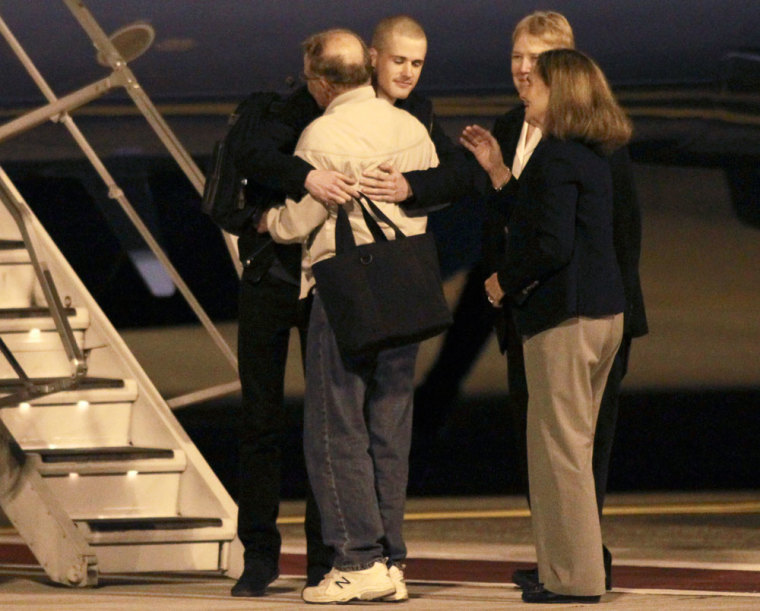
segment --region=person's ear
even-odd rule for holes
[[[336,91],[334,86],[328,80],[321,76],[319,83],[320,82],[326,95],[327,95],[329,102],[336,96]]]
[[[376,66],[378,54],[377,50],[373,47],[369,47],[369,51],[371,62],[373,69],[376,69]]]

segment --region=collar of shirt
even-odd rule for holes
[[[372,99],[376,97],[374,88],[368,84],[368,85],[355,88],[340,94],[332,100],[325,110],[326,115],[334,112],[342,106],[350,104],[368,99]]]
[[[521,133],[517,145],[513,162],[512,173],[515,179],[519,179],[519,177],[541,139],[543,132],[536,126],[529,140],[527,137],[527,133],[529,125],[527,122],[523,122]]]

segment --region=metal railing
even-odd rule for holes
[[[104,32],[81,0],[63,0],[92,41],[99,54],[112,70],[112,75],[61,98],[57,97],[0,16],[0,32],[48,101],[47,105],[23,115],[0,127],[0,141],[11,138],[48,120],[54,120],[65,126],[107,187],[110,198],[116,200],[150,249],[166,270],[172,281],[232,368],[237,373],[237,359],[233,351],[209,317],[124,194],[73,120],[69,112],[101,96],[115,87],[123,87],[200,196],[203,192],[204,176],[145,93],[119,51]],[[168,402],[175,407],[231,393],[239,388],[239,382],[233,382],[172,399]],[[235,246],[230,236],[224,235],[228,247],[233,254]]]
[[[32,234],[29,230],[26,219],[19,205],[17,193],[9,186],[7,177],[3,172],[0,176],[0,197],[16,224],[38,281],[42,289],[47,305],[71,367],[71,377],[65,377],[41,380],[30,379],[4,341],[0,337],[0,350],[18,377],[21,387],[18,391],[0,399],[0,407],[15,405],[22,401],[75,387],[87,372],[86,360],[76,340],[51,274],[45,263],[39,259]]]

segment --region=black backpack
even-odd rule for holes
[[[257,128],[262,118],[273,112],[282,104],[283,98],[275,92],[255,92],[239,104],[228,120],[229,129],[225,137],[215,144],[210,165],[207,172],[201,208],[203,212],[210,215],[216,224],[229,233],[240,236],[248,229],[252,219],[263,203],[272,201],[274,193],[264,187],[257,185],[248,185],[244,176],[237,171],[234,162],[236,156]]]

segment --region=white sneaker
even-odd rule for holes
[[[302,591],[302,599],[308,603],[344,603],[355,599],[364,600],[374,600],[394,593],[396,588],[383,561],[377,561],[370,568],[357,571],[343,571],[333,568],[317,586],[307,587]]]
[[[382,601],[389,602],[399,602],[409,600],[408,590],[405,581],[402,567],[393,564],[388,570],[389,576],[396,589],[395,593],[384,597]]]

